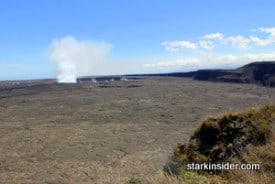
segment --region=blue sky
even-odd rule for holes
[[[236,67],[257,60],[275,60],[275,2],[271,0],[232,0],[228,1],[212,0],[141,0],[137,1],[121,0],[45,0],[41,1],[33,0],[0,0],[0,80],[47,78],[55,78],[57,71],[56,58],[51,57],[60,46],[53,47],[54,43],[74,44],[74,48],[84,48],[88,53],[75,51],[80,56],[74,64],[81,64],[81,58],[85,60],[84,68],[88,69],[83,72],[80,66],[77,70],[77,75],[93,75],[139,73],[186,71],[203,68]],[[91,52],[97,52],[87,57],[81,56]],[[62,46],[61,52],[67,52],[72,50],[65,50]],[[72,41],[66,42],[67,38]],[[87,64],[90,60],[92,64]]]

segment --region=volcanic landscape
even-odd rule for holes
[[[275,88],[259,86],[252,84],[230,83],[220,83],[197,81],[190,78],[170,77],[155,77],[151,76],[125,80],[77,83],[73,84],[59,84],[52,80],[14,81],[0,82],[0,181],[4,183],[110,183],[114,180],[127,181],[134,176],[141,178],[155,175],[161,172],[167,160],[177,143],[187,141],[194,130],[206,117],[226,112],[234,112],[256,106],[270,104],[275,102]]]

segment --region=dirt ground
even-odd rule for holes
[[[232,112],[263,104],[275,103],[275,88],[270,88],[247,84],[216,83],[196,81],[186,78],[152,77],[135,80],[101,83],[71,84],[57,84],[48,81],[33,82],[16,86],[12,84],[0,82],[0,183],[115,183],[112,181],[126,181],[133,176],[139,178],[151,176],[159,173],[177,143],[188,140],[193,131],[203,119],[210,115],[215,115],[225,112]]]

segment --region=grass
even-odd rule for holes
[[[254,108],[247,111],[231,114],[224,114],[217,117],[208,117],[195,131],[188,142],[183,144],[178,144],[174,150],[174,154],[173,154],[164,168],[165,172],[172,175],[176,175],[181,179],[183,183],[275,183],[275,131],[275,105],[263,106],[265,107]],[[260,170],[255,171],[249,170],[223,170],[191,171],[186,169],[187,163],[237,163],[241,164],[246,163],[255,163],[260,164]]]

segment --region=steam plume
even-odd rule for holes
[[[67,36],[61,39],[55,39],[51,44],[50,49],[49,58],[53,63],[55,67],[56,73],[57,81],[61,83],[75,83],[78,76],[82,76],[89,75],[93,74],[97,68],[101,65],[107,61],[107,55],[110,50],[110,45],[102,43],[95,43],[84,41],[79,41],[71,36]]]

